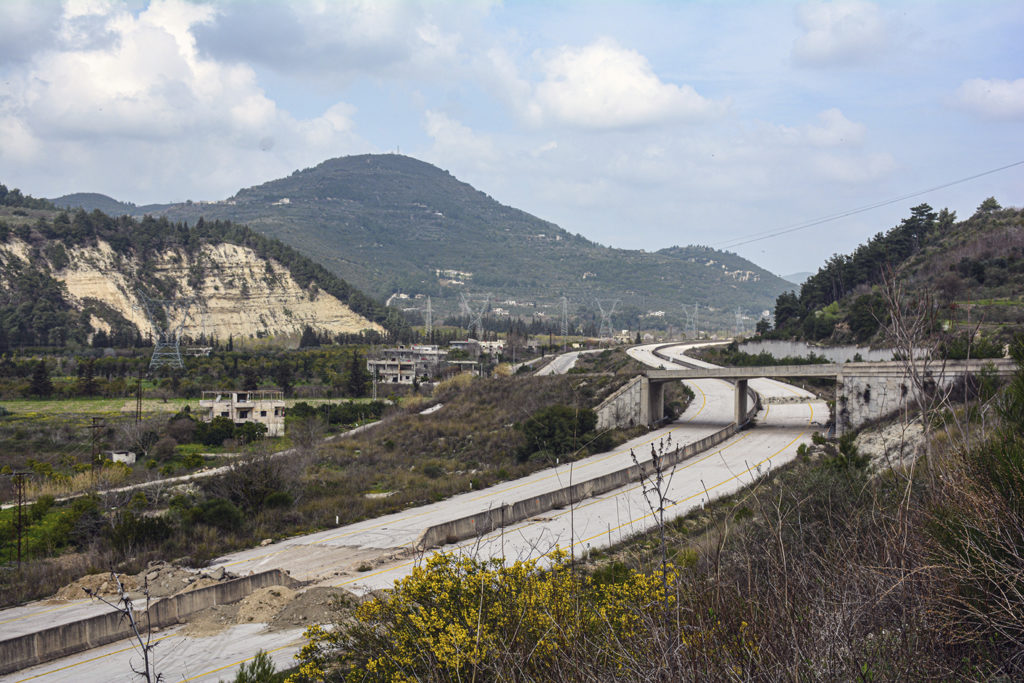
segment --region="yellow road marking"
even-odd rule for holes
[[[135,649],[134,645],[129,647],[120,649],[79,662],[28,677],[15,682],[16,683],[21,683],[50,675],[107,657]],[[174,633],[153,639],[150,643],[155,643],[171,637],[176,637],[180,634]]]
[[[4,624],[48,613],[65,609],[76,606],[88,601],[86,598],[79,600],[29,613],[19,616],[0,621],[0,624]]]
[[[207,676],[237,666],[254,659],[256,655],[252,656],[217,668],[182,680],[185,681],[193,681],[202,677]],[[270,650],[263,651],[268,654],[298,645],[304,641],[298,640]]]

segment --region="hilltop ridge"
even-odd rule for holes
[[[222,201],[130,207],[131,215],[158,214],[173,220],[194,222],[201,217],[245,223],[255,231],[282,240],[370,294],[384,298],[396,292],[433,296],[438,311],[457,312],[461,293],[473,298],[486,294],[514,314],[560,315],[562,295],[570,300],[574,313],[593,313],[595,298],[620,299],[621,326],[634,325],[649,311],[660,309],[669,317],[681,318],[680,301],[697,301],[731,319],[737,305],[753,317],[771,306],[776,296],[789,286],[784,280],[737,255],[703,247],[679,247],[654,253],[605,247],[523,211],[505,205],[431,164],[399,154],[343,156],[240,191]],[[53,200],[57,205],[70,200],[66,197]]]

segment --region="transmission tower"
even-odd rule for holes
[[[735,313],[735,331],[734,335],[738,338],[744,330],[743,321],[743,315],[741,311],[740,307],[737,307]]]
[[[697,339],[698,313],[699,304],[695,302],[693,305],[692,313],[687,305],[682,305],[683,312],[686,319],[685,333],[687,338]]]
[[[620,303],[620,299],[610,300],[606,300],[604,304],[598,299],[595,300],[601,315],[601,322],[599,330],[599,338],[602,340],[611,340],[614,335],[614,330],[612,326],[612,316],[615,311],[615,307]],[[605,311],[605,305],[610,303],[610,307]]]
[[[482,330],[482,318],[489,304],[489,294],[485,295],[479,310],[475,310],[467,298],[464,292],[460,292],[460,312],[470,317],[470,330],[475,332],[479,336]]]
[[[567,347],[568,325],[568,301],[566,297],[562,295],[561,300],[562,309],[561,314],[561,326],[560,331],[563,342],[563,351],[565,351]]]
[[[432,337],[433,330],[432,321],[432,304],[430,296],[427,296],[427,300],[425,316],[425,334],[429,342]]]
[[[190,316],[190,309],[196,299],[190,298],[159,300],[150,298],[140,291],[138,297],[142,308],[153,330],[154,338],[154,349],[149,366],[150,369],[162,367],[184,368],[180,343],[182,331]],[[158,312],[163,312],[163,323],[158,316]]]

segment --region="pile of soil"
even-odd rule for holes
[[[85,599],[89,593],[107,598],[118,597],[118,588],[117,583],[110,572],[87,575],[63,587],[51,599],[65,601]],[[130,592],[136,590],[139,586],[139,582],[135,576],[124,574],[116,575],[125,590]]]
[[[239,602],[238,623],[268,623],[295,595],[295,590],[282,586],[269,586],[255,591]]]
[[[181,634],[193,637],[203,637],[215,635],[237,624],[266,623],[268,630],[275,631],[307,626],[316,623],[327,623],[335,620],[338,607],[342,605],[352,605],[356,602],[353,596],[345,590],[337,588],[317,587],[298,593],[289,588],[281,586],[271,586],[257,590],[237,603],[213,606],[190,616]]]
[[[344,606],[351,606],[356,604],[356,600],[352,594],[340,588],[315,587],[298,594],[279,611],[268,623],[268,630],[283,630],[293,628],[297,626],[303,627],[316,623],[324,623],[332,621],[335,611]]]
[[[125,591],[134,599],[144,597],[143,589],[148,588],[150,598],[154,599],[166,597],[180,593],[201,588],[237,577],[221,568],[199,572],[160,561],[150,563],[146,569],[135,575],[119,574],[118,576]],[[87,575],[63,587],[53,596],[53,600],[77,600],[87,597],[86,589],[95,595],[107,598],[118,598],[118,586],[111,576],[111,572]]]

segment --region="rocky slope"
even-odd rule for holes
[[[0,209],[0,287],[6,290],[0,301],[0,330],[10,345],[60,345],[72,340],[90,344],[96,334],[148,337],[153,330],[142,298],[191,300],[187,313],[166,306],[155,315],[166,315],[172,326],[182,322],[181,335],[192,339],[297,338],[307,326],[324,335],[385,333],[385,309],[283,246],[261,238],[248,245],[248,233],[233,226],[205,229],[152,221],[143,223],[80,212],[71,217],[54,211],[22,211],[20,216]]]

